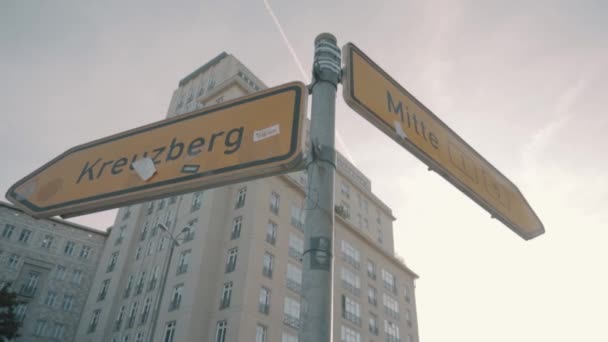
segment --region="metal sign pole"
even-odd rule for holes
[[[322,33],[316,37],[313,70],[311,120],[311,148],[312,162],[307,166],[308,178],[308,186],[305,228],[305,247],[303,259],[303,280],[302,293],[300,342],[331,342],[332,274],[332,252],[334,217],[334,181],[336,165],[335,144],[335,103],[337,87],[341,77],[341,56],[336,39],[332,34]]]

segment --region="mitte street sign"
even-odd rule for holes
[[[523,238],[527,240],[544,233],[543,225],[517,187],[454,132],[427,108],[416,99],[352,43],[348,43],[343,49],[346,67],[343,83],[343,95],[346,101],[352,108],[458,188]]]
[[[167,119],[72,148],[16,183],[8,191],[6,196],[13,203],[35,217],[42,218],[55,215],[70,216],[98,211],[167,196],[298,170],[303,166],[302,145],[302,126],[305,115],[308,92],[304,84],[293,82],[202,110]]]

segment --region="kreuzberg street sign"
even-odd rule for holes
[[[35,217],[42,218],[55,215],[70,216],[102,210],[158,198],[277,174],[300,169],[303,165],[301,133],[303,120],[305,116],[308,93],[303,83],[294,82],[260,92],[209,108],[164,120],[75,147],[62,154],[12,186],[6,196],[13,203]],[[145,181],[131,164],[143,158],[150,158],[149,165],[156,173]]]
[[[347,103],[357,112],[417,157],[488,211],[516,233],[527,240],[544,233],[543,225],[517,187],[487,161],[444,123],[353,44],[349,42],[343,49],[346,67],[343,83],[343,95]]]

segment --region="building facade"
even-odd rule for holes
[[[296,342],[300,322],[303,239],[303,225],[307,210],[304,200],[307,176],[304,171],[261,179],[158,200],[120,209],[103,253],[76,340],[86,342],[159,342],[188,341],[230,342]],[[333,333],[335,341],[359,342],[363,341],[418,342],[414,288],[415,274],[394,256],[391,210],[371,192],[371,182],[342,156],[338,156],[336,183],[336,206]],[[232,55],[222,53],[182,80],[173,95],[168,113],[169,117],[210,106],[263,89],[265,85]]]
[[[31,342],[44,341],[73,341],[96,271],[107,233],[57,219],[39,220],[31,217],[9,204],[0,201],[0,287],[9,286],[24,303],[17,307],[17,317],[23,323],[19,331],[20,337],[15,340]]]

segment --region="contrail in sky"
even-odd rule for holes
[[[267,0],[263,0],[266,9],[271,17],[283,40],[294,60],[303,78],[307,84],[311,82],[305,70],[294,49],[286,35],[279,21]],[[340,132],[336,129],[336,137],[338,142],[347,158],[354,164],[355,164],[354,160],[342,138]]]

